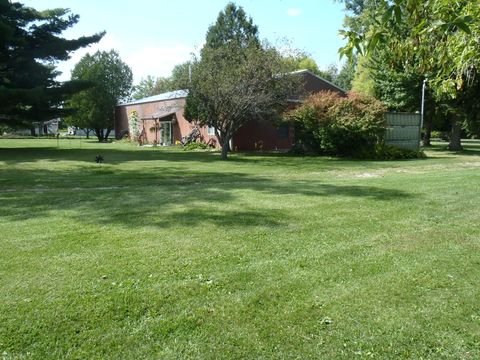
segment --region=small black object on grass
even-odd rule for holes
[[[95,162],[99,164],[103,163],[104,159],[104,157],[100,155],[97,155],[95,158]]]

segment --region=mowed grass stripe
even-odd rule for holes
[[[168,149],[146,149],[124,144],[97,144],[83,141],[82,148],[70,149],[68,141],[42,140],[0,140],[0,191],[1,200],[0,215],[0,350],[5,358],[425,358],[475,358],[480,355],[479,254],[478,145],[470,143],[465,154],[448,153],[435,146],[427,160],[387,162],[351,161],[329,158],[295,157],[273,154],[237,154],[227,163],[217,161],[215,153],[190,153]],[[106,164],[94,164],[95,153],[104,155]]]

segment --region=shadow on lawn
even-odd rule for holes
[[[431,151],[438,153],[454,154],[458,155],[473,156],[480,156],[480,141],[472,139],[462,139],[462,143],[463,149],[462,151],[452,151],[448,150],[448,142],[441,143],[437,142],[426,148],[426,150]]]
[[[25,179],[35,179],[35,182],[6,185],[1,184],[5,191],[0,194],[0,217],[13,221],[56,216],[58,211],[63,211],[63,215],[88,224],[117,224],[130,227],[155,226],[162,228],[210,224],[226,227],[280,226],[294,220],[296,215],[292,208],[286,209],[282,202],[290,198],[288,205],[297,208],[309,207],[310,203],[321,198],[343,199],[348,202],[350,198],[361,198],[377,201],[384,201],[408,199],[414,195],[400,190],[371,186],[336,185],[323,183],[319,181],[279,180],[272,177],[255,176],[233,172],[190,172],[184,168],[164,167],[159,171],[150,170],[146,171],[116,169],[112,171],[105,168],[97,167],[93,169],[80,169],[71,171],[45,170],[40,171],[16,170],[14,174],[9,174],[7,169],[0,169],[0,178]]]
[[[154,149],[150,148],[142,149],[138,149],[134,148],[125,150],[111,147],[111,144],[105,144],[105,148],[76,148],[72,149],[49,147],[29,148],[0,148],[0,161],[4,161],[8,164],[13,164],[25,162],[32,162],[45,160],[52,161],[76,161],[80,162],[93,163],[97,155],[102,155],[106,163],[115,165],[133,161],[156,161],[160,160],[173,161],[181,161],[208,162],[212,161],[217,157],[215,153],[201,152],[168,151],[161,149]]]

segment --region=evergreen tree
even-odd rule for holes
[[[258,35],[258,30],[257,26],[253,24],[253,20],[247,16],[242,7],[238,7],[233,3],[228,3],[224,10],[218,14],[216,23],[209,27],[206,37],[206,43],[202,51],[202,52],[207,49],[215,49],[228,47],[237,48],[246,48],[252,46],[260,47],[260,41]]]
[[[69,111],[63,107],[64,103],[69,97],[87,86],[84,82],[74,81],[60,82],[54,79],[60,74],[55,68],[57,62],[69,59],[71,52],[100,40],[104,33],[68,40],[61,37],[61,33],[78,22],[80,16],[71,14],[68,9],[59,9],[39,11],[8,0],[0,0],[0,122],[15,125],[54,118],[65,114]]]

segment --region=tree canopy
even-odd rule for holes
[[[160,94],[166,92],[178,90],[188,89],[189,85],[190,70],[191,62],[187,60],[187,62],[182,63],[175,66],[170,77],[160,77],[148,76],[142,79],[139,84],[134,87],[133,99],[139,99]]]
[[[72,79],[86,81],[93,85],[88,89],[82,91],[71,98],[69,105],[76,110],[70,120],[71,123],[83,128],[93,128],[99,141],[103,141],[107,139],[114,125],[114,109],[117,104],[130,96],[132,87],[132,72],[128,65],[123,62],[118,53],[114,49],[108,52],[104,51],[97,51],[94,55],[87,54],[77,63],[72,71]]]
[[[249,120],[260,119],[272,119],[286,106],[288,97],[292,95],[294,84],[290,76],[285,75],[287,71],[283,59],[276,50],[266,44],[262,44],[258,38],[258,29],[247,16],[242,8],[230,3],[219,15],[215,24],[210,27],[206,37],[206,45],[201,49],[201,59],[194,59],[192,66],[192,78],[189,88],[185,111],[186,118],[202,125],[214,126],[216,135],[222,147],[222,159],[226,159],[230,141],[235,133]]]
[[[54,79],[60,74],[55,68],[57,62],[69,59],[71,52],[99,41],[104,33],[68,40],[61,37],[62,32],[79,22],[79,16],[71,14],[68,9],[58,9],[39,11],[16,2],[12,2],[8,0],[0,0],[0,122],[12,125],[50,119],[66,114],[68,110],[64,109],[64,102],[73,94],[86,87],[84,82],[74,81],[60,82]]]
[[[346,4],[356,11],[356,16],[346,20],[346,29],[341,32],[349,43],[339,51],[343,55],[352,56],[357,52],[374,60],[383,57],[383,70],[391,72],[383,78],[398,79],[397,84],[408,83],[414,81],[420,82],[428,77],[429,87],[435,96],[436,101],[451,119],[452,131],[450,147],[456,150],[460,149],[460,127],[462,118],[468,115],[465,111],[465,95],[474,83],[480,60],[480,50],[478,43],[480,36],[480,9],[474,1],[428,0],[421,2],[414,0],[397,0],[393,2],[385,0],[360,1],[346,0]],[[378,84],[380,66],[372,60],[368,66],[377,72],[374,80]]]
[[[238,7],[233,3],[229,2],[225,8],[224,11],[220,12],[215,23],[210,26],[206,35],[206,43],[203,49],[212,49],[223,48],[228,46],[245,48],[252,46],[260,47],[260,42],[258,34],[258,27],[254,25],[251,17],[248,17],[242,7]]]

